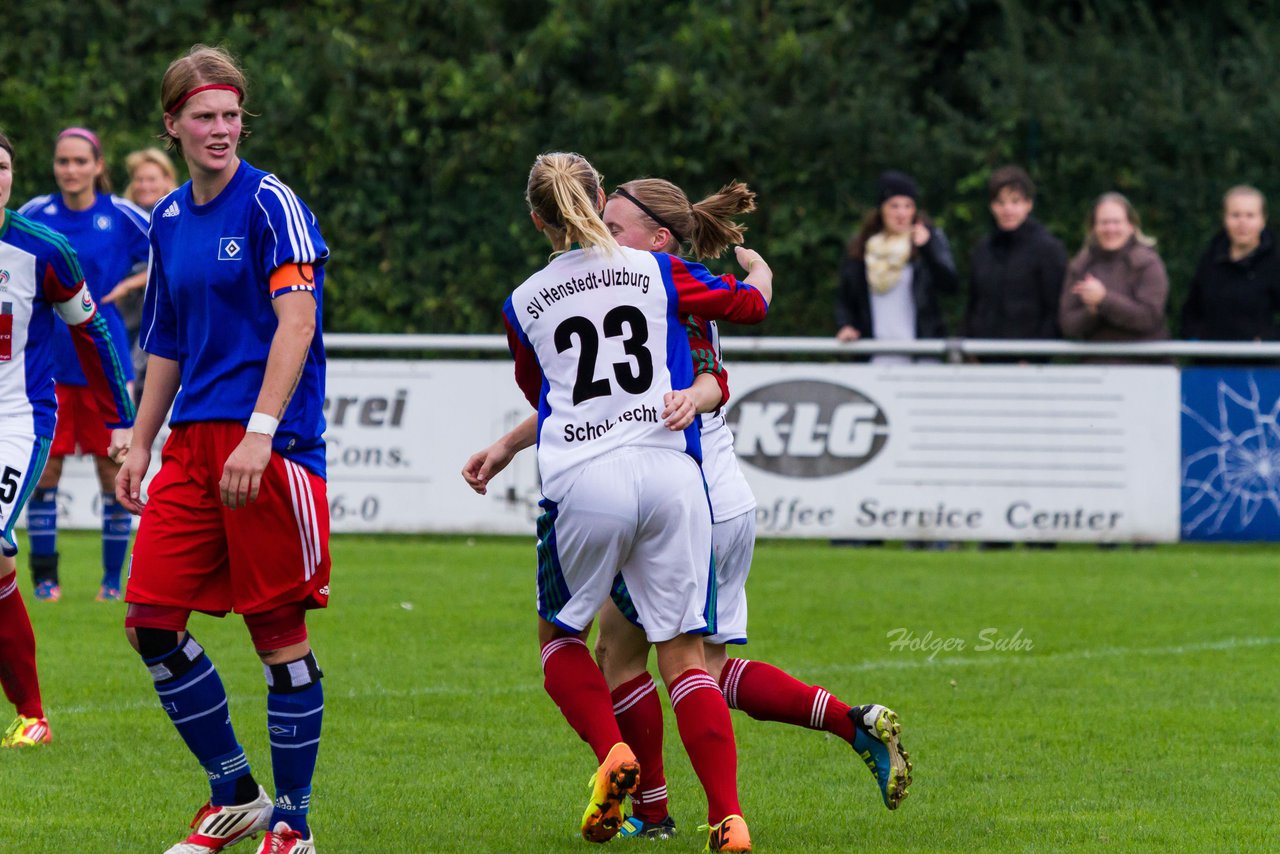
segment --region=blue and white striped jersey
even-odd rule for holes
[[[125,324],[115,304],[102,304],[103,297],[148,258],[148,214],[127,200],[108,194],[97,194],[93,205],[82,211],[72,210],[66,206],[60,194],[36,196],[21,207],[19,213],[31,220],[45,225],[64,236],[75,250],[87,285],[109,327],[128,379],[133,379],[133,366]],[[67,330],[55,328],[54,378],[60,384],[84,386],[87,380],[74,355],[72,342]]]
[[[55,313],[72,329],[73,348],[71,358],[79,360],[106,426],[125,427],[133,423],[134,407],[127,386],[125,370],[104,319],[85,284],[75,251],[63,236],[12,211],[6,211],[0,230],[0,422],[17,419],[21,431],[52,438],[55,424],[56,402],[53,377],[57,352],[54,347]]]

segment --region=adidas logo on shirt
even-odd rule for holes
[[[177,217],[180,213],[180,209],[175,199],[164,211],[161,218]]]

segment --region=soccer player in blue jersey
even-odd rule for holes
[[[111,292],[144,274],[132,270],[147,259],[147,212],[111,193],[101,142],[91,130],[71,126],[57,136],[54,153],[54,173],[60,192],[32,198],[18,212],[63,234],[77,253],[92,295],[109,327],[129,380],[134,378],[130,339]],[[47,465],[28,507],[31,569],[37,600],[56,601],[60,596],[57,547],[57,494],[65,457],[79,452],[93,455],[101,488],[102,576],[97,598],[100,602],[120,600],[121,571],[132,525],[131,515],[115,501],[114,482],[119,467],[107,454],[109,435],[94,412],[86,379],[73,356],[70,336],[62,329],[53,330],[57,354],[54,365],[58,405],[57,426]]]
[[[210,854],[266,829],[259,854],[316,854],[308,814],[323,711],[321,674],[307,638],[305,612],[327,605],[329,569],[323,404],[325,359],[320,330],[322,288],[328,251],[312,213],[284,182],[238,158],[244,127],[245,76],[225,50],[198,45],[170,65],[161,84],[165,132],[186,163],[192,179],[156,204],[150,235],[151,257],[140,341],[150,357],[135,437],[117,480],[117,499],[141,517],[126,594],[126,632],[148,667],[161,704],[208,777],[211,795],[192,823],[193,831],[167,854]],[[266,673],[268,726],[275,799],[258,785],[230,722],[225,692],[212,662],[186,627],[192,611],[242,614]],[[145,502],[141,494],[154,440],[171,406],[171,432]]]
[[[35,488],[53,440],[56,405],[53,371],[59,352],[53,345],[56,315],[70,327],[74,344],[70,358],[79,360],[92,395],[88,401],[98,422],[112,428],[109,451],[115,452],[127,445],[134,412],[124,372],[103,314],[98,310],[81,273],[76,254],[64,237],[5,208],[12,187],[13,147],[6,136],[0,132],[0,683],[7,699],[17,707],[17,718],[0,739],[0,748],[28,747],[49,742],[52,737],[43,707],[36,667],[34,634],[16,580],[14,525]]]

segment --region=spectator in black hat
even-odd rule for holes
[[[1058,326],[1059,301],[1067,263],[1067,253],[1063,244],[1031,216],[1034,207],[1035,187],[1029,175],[1021,167],[1009,165],[994,170],[988,182],[989,202],[995,228],[978,243],[972,252],[969,296],[963,332],[969,337],[995,339],[1053,339],[1061,337]]]
[[[947,334],[938,295],[957,291],[958,278],[950,246],[942,231],[933,226],[918,206],[919,190],[915,180],[903,173],[889,170],[879,177],[878,206],[869,211],[849,245],[840,269],[836,308],[837,339],[848,342],[866,338],[881,340],[910,340],[943,337]]]

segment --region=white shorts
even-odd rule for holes
[[[13,533],[14,527],[28,499],[36,487],[49,454],[51,439],[47,437],[37,437],[27,429],[15,430],[7,429],[4,420],[0,418],[0,553],[9,558],[17,554],[18,548]]]
[[[611,452],[585,465],[560,503],[543,500],[544,513],[537,522],[538,544],[537,606],[540,617],[569,631],[579,632],[588,626],[610,594],[616,580],[627,589],[636,616],[643,625],[649,642],[667,641],[683,633],[705,632],[714,616],[711,550],[711,513],[700,469],[692,458],[678,451],[644,447],[626,447]]]
[[[756,534],[756,518],[753,510],[713,525],[712,538],[714,548],[716,577],[714,607],[714,617],[705,641],[718,644],[745,644],[747,640],[747,603],[745,585],[750,570]],[[619,576],[615,581],[611,597],[619,611],[642,630],[645,626],[630,598],[629,588]]]
[[[725,521],[714,523],[712,535],[716,569],[716,631],[705,639],[709,642],[720,644],[745,644],[747,640],[747,620],[748,612],[745,586],[750,570],[756,536],[756,515],[754,509]]]

